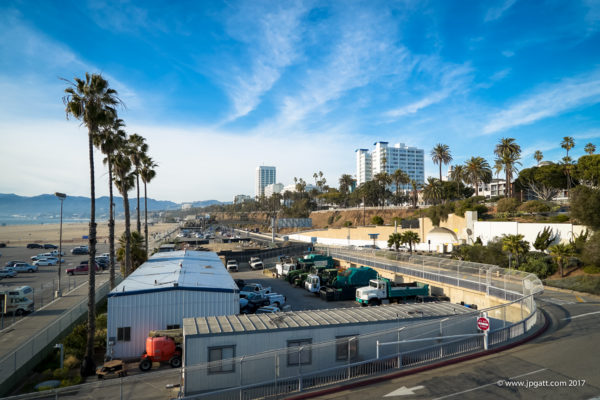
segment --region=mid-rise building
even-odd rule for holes
[[[233,199],[233,203],[236,204],[242,203],[246,201],[248,201],[252,199],[251,196],[240,194],[239,195],[235,195]]]
[[[268,185],[276,183],[276,167],[272,166],[260,166],[256,168],[255,187],[255,197],[261,197],[265,195],[264,188]]]
[[[389,146],[387,142],[380,141],[373,144],[376,147],[371,151],[364,149],[360,149],[356,150],[356,157],[357,169],[356,176],[358,185],[373,179],[374,176],[381,172],[386,172],[392,175],[396,170],[400,169],[406,173],[410,179],[415,181],[420,184],[424,184],[424,150],[413,147],[409,147],[402,143],[395,144],[394,146]],[[400,189],[409,189],[411,185],[404,185]]]
[[[272,196],[272,195],[276,193],[280,193],[283,191],[284,185],[281,183],[274,183],[266,186],[265,186],[264,190],[264,194],[267,198]]]

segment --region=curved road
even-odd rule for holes
[[[326,395],[319,398],[356,400],[373,399],[562,399],[585,399],[600,398],[600,297],[569,294],[547,289],[544,294],[538,297],[538,304],[550,319],[550,326],[544,334],[525,344],[506,351],[392,380],[388,382],[361,387]]]

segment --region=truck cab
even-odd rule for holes
[[[27,295],[34,291],[28,286],[22,286],[14,289],[4,290],[0,291],[0,302],[2,302],[2,307],[0,312],[13,313],[16,315],[22,315],[34,311],[34,302]],[[3,304],[5,300],[7,304]]]
[[[369,281],[369,286],[361,287],[356,290],[356,301],[362,305],[371,305],[380,304],[381,300],[387,298],[388,288],[388,280],[374,279]]]
[[[314,293],[319,294],[320,286],[320,277],[316,274],[309,274],[305,282],[305,289],[312,293]]]

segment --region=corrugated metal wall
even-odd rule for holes
[[[119,358],[140,357],[145,349],[145,341],[150,330],[166,329],[168,325],[178,324],[182,327],[184,318],[235,314],[239,314],[239,294],[231,292],[209,292],[194,290],[185,290],[185,288],[180,288],[176,290],[162,291],[122,296],[108,297],[107,341],[114,340],[115,344],[112,348],[112,357]],[[117,331],[119,327],[131,327],[130,341],[117,341]]]

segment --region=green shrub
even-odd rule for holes
[[[372,217],[371,222],[372,224],[377,225],[383,225],[384,223],[384,222],[383,218],[377,215],[376,215]]]
[[[587,264],[591,266],[600,267],[600,232],[595,232],[587,241],[583,249],[582,256],[583,261]]]
[[[528,213],[539,213],[548,212],[552,211],[552,205],[546,202],[539,200],[532,200],[526,202],[519,206],[518,210]]]
[[[553,274],[556,270],[556,265],[552,262],[552,258],[548,255],[544,253],[538,252],[529,252],[526,256],[525,262],[518,268],[522,271],[536,274],[541,280]]]
[[[352,222],[350,221],[345,221],[343,225],[344,227],[348,227],[352,226]]]
[[[504,212],[513,213],[518,210],[517,209],[519,206],[520,202],[515,198],[503,198],[497,201],[497,211],[500,212]]]
[[[549,286],[557,287],[570,290],[592,293],[593,294],[600,294],[600,276],[585,275],[581,275],[555,280],[546,280],[544,283]]]
[[[335,217],[335,221],[337,221],[341,219],[342,217],[342,215],[341,214],[337,214]]]
[[[561,214],[550,217],[549,220],[550,222],[559,223],[564,223],[569,221],[569,216],[565,214]]]
[[[588,274],[600,274],[600,266],[590,265],[583,267],[583,271]]]

